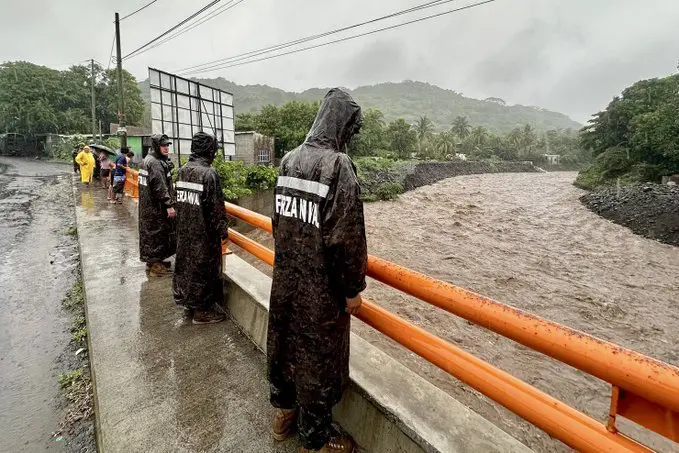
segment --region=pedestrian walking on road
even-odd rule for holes
[[[74,173],[77,174],[80,172],[80,168],[77,162],[76,161],[76,157],[78,156],[79,152],[79,148],[76,147],[72,152],[72,161]]]
[[[224,204],[224,197],[219,177],[215,169],[211,166],[217,152],[218,147],[216,138],[204,132],[199,132],[193,136],[189,162],[180,169],[177,184],[177,250],[173,286],[175,302],[183,307],[192,318],[193,324],[209,324],[224,321],[225,315],[214,311],[215,305],[224,303],[222,275],[222,242],[228,239],[228,221]]]
[[[75,160],[78,165],[79,165],[81,177],[81,182],[88,186],[92,181],[93,175],[96,164],[95,159],[93,155],[89,146],[84,146],[81,151],[77,156]]]
[[[111,202],[113,203],[122,204],[122,200],[124,196],[124,190],[127,174],[127,169],[131,160],[134,156],[133,152],[127,148],[123,148],[120,155],[117,158],[115,163],[113,182],[114,183],[113,190],[114,198]]]
[[[166,135],[156,135],[152,136],[153,151],[146,156],[139,171],[139,240],[140,260],[146,263],[146,271],[149,276],[158,277],[170,274],[170,262],[164,261],[174,255],[176,250],[175,211],[175,199],[171,173],[173,166],[169,159],[169,147],[171,143]]]
[[[268,377],[270,384],[270,401],[276,409],[272,431],[276,440],[285,440],[298,427],[303,452],[347,453],[355,451],[355,443],[350,437],[340,435],[332,424],[332,407],[340,401],[349,373],[350,314],[357,312],[362,302],[360,293],[366,288],[367,251],[363,210],[355,167],[346,152],[349,141],[359,131],[362,120],[360,108],[346,92],[334,88],[327,93],[305,142],[283,158],[275,193],[275,211],[273,225],[276,255],[271,292],[267,345]]]
[[[110,175],[110,170],[111,172],[110,165],[111,163],[108,157],[107,153],[102,151],[99,158],[100,168],[100,181],[103,189],[109,189]]]

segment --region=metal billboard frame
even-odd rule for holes
[[[233,106],[233,94],[213,87],[160,70],[149,67],[149,81],[150,89],[152,134],[166,134],[173,142],[173,153],[177,154],[178,162],[181,166],[181,154],[183,149],[187,154],[190,150],[191,137],[197,132],[202,131],[215,135],[224,156],[235,157],[235,129],[234,125],[235,117]]]

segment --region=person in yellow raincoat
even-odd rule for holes
[[[95,159],[91,151],[91,150],[88,146],[84,146],[81,152],[77,156],[75,160],[80,167],[81,178],[81,182],[85,184],[89,184],[92,180],[96,164]]]

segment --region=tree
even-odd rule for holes
[[[628,172],[639,181],[658,180],[661,175],[679,172],[679,125],[677,121],[679,114],[679,74],[667,77],[640,81],[625,89],[620,96],[615,97],[604,111],[596,113],[581,132],[581,145],[597,157],[592,167],[578,177],[581,186],[591,187]],[[620,161],[623,157],[626,161],[623,165]]]
[[[531,155],[537,146],[537,135],[531,125],[527,124],[522,128],[521,134],[521,141],[524,155]]]
[[[409,159],[415,150],[415,146],[417,142],[417,135],[411,126],[405,120],[401,118],[390,123],[387,130],[387,137],[392,151],[396,152],[399,157],[405,159]]]
[[[503,100],[503,99],[496,97],[489,97],[484,100],[487,102],[489,102],[504,106],[506,105],[506,101]]]
[[[461,139],[465,139],[469,136],[471,127],[466,117],[460,116],[455,118],[452,126],[451,131]]]
[[[303,143],[315,119],[320,103],[310,103],[294,101],[279,107],[272,105],[264,106],[258,114],[241,114],[236,117],[236,130],[253,130],[274,138],[276,156],[281,157],[288,151],[292,150]]]
[[[25,62],[10,62],[0,65],[0,130],[29,134],[52,133],[70,134],[91,132],[91,68],[87,66],[74,66],[63,72]],[[99,65],[95,65],[96,118],[101,119],[104,124],[117,121],[117,86],[112,75],[115,71],[104,71]],[[124,83],[128,124],[138,124],[143,119],[144,105],[137,83],[132,75],[124,72]]]
[[[454,153],[455,151],[456,142],[455,137],[453,133],[449,131],[445,131],[436,135],[434,142],[434,145],[438,155],[438,157],[445,157]]]
[[[376,150],[387,148],[384,114],[379,110],[375,109],[367,109],[363,116],[363,124],[360,132],[358,136],[351,141],[349,153],[353,156],[368,156],[374,154]]]
[[[237,114],[235,118],[235,124],[234,126],[236,131],[254,131],[256,128],[256,115],[251,113],[244,114]]]

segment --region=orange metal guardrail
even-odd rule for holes
[[[384,283],[536,350],[608,382],[614,386],[607,430],[616,434],[616,416],[620,415],[675,441],[679,440],[679,369],[675,367],[605,341],[546,320],[447,283],[438,281],[419,273],[370,255],[368,267],[368,275]],[[226,202],[227,213],[268,232],[272,232],[270,218]],[[261,258],[266,252],[250,244],[248,251]],[[242,243],[249,238],[234,236]]]
[[[139,195],[138,180],[139,176],[138,171],[133,170],[127,167],[126,172],[126,179],[124,189],[127,194],[133,198],[137,199]]]

